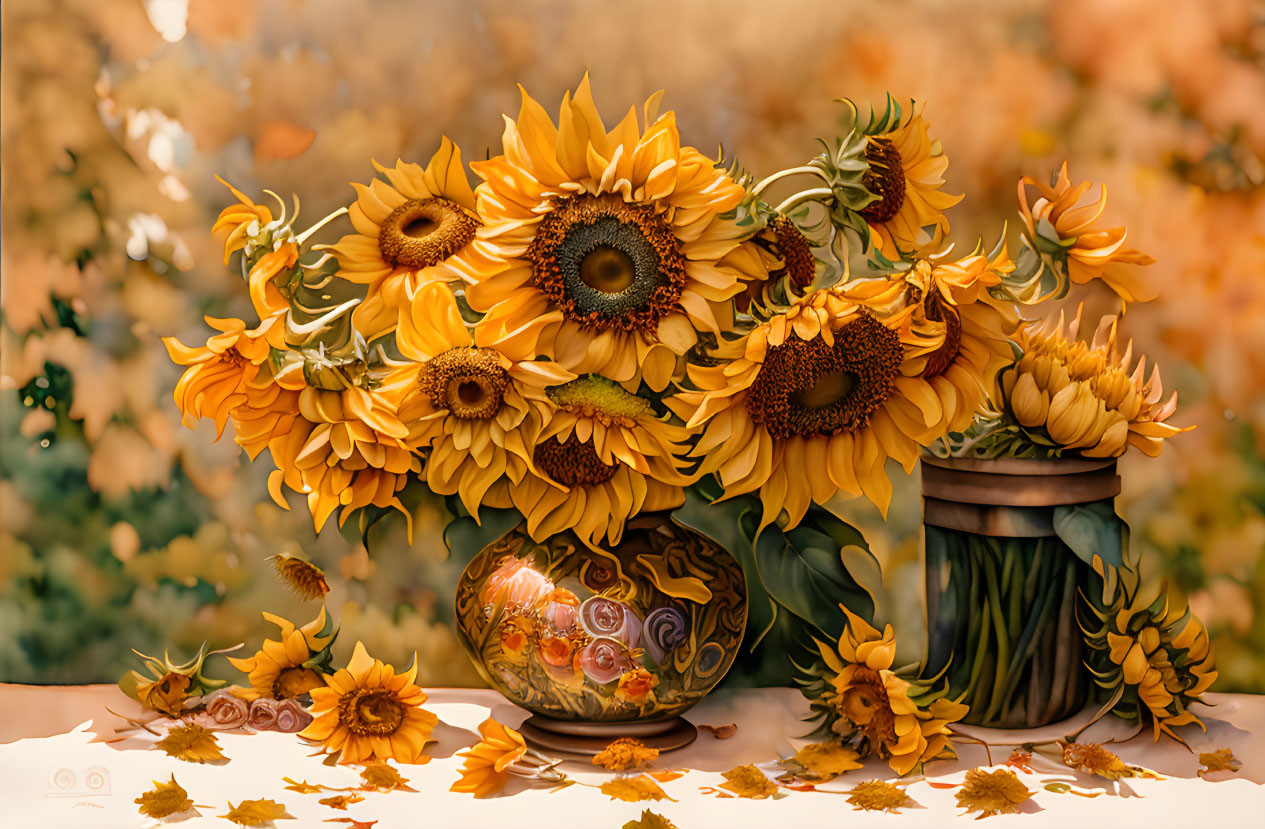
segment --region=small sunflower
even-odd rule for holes
[[[860,735],[868,748],[887,760],[893,769],[903,777],[929,760],[954,754],[949,742],[948,725],[966,716],[967,706],[940,697],[924,710],[910,697],[911,684],[891,671],[895,653],[894,631],[889,624],[882,634],[844,607],[848,622],[836,648],[817,642],[818,649],[831,675],[823,702],[833,707],[833,730],[846,737]]]
[[[407,444],[418,449],[430,449],[423,475],[431,491],[445,495],[459,494],[465,507],[477,518],[480,505],[509,506],[508,484],[521,482],[533,467],[533,451],[553,407],[545,388],[573,380],[575,376],[549,360],[536,360],[529,341],[514,337],[499,337],[489,325],[478,325],[471,332],[463,321],[453,292],[443,283],[427,283],[412,293],[401,316],[396,338],[400,353],[411,362],[393,371],[387,385],[404,383],[408,390],[397,414],[409,430]]]
[[[405,673],[397,674],[394,668],[370,657],[362,643],[357,642],[351,659],[347,667],[325,677],[325,686],[312,689],[314,721],[299,736],[319,743],[326,753],[339,753],[341,763],[359,763],[371,760],[394,760],[404,763],[424,763],[430,761],[424,749],[438,720],[434,714],[421,708],[427,696],[414,682],[417,662]]]
[[[926,361],[915,357],[914,347],[925,342],[909,331],[910,308],[884,318],[835,290],[815,292],[715,352],[716,366],[691,365],[689,376],[697,390],[684,391],[665,402],[693,429],[702,426],[701,437],[690,454],[701,461],[701,472],[716,472],[728,498],[757,490],[764,505],[762,524],[771,523],[784,508],[793,526],[804,516],[810,502],[823,503],[840,491],[865,495],[885,513],[892,491],[883,464],[891,456],[912,470],[920,445],[926,446],[944,433],[942,407],[928,380],[921,376]]]
[[[668,422],[668,415],[658,413],[649,399],[630,393],[613,381],[597,375],[586,375],[547,392],[556,409],[540,436],[532,454],[535,471],[509,487],[514,506],[525,516],[527,532],[537,541],[571,529],[586,544],[597,549],[602,543],[619,544],[626,521],[641,512],[676,508],[684,502],[684,486],[692,480],[680,470],[690,432]]]
[[[949,231],[949,222],[943,212],[963,198],[942,192],[948,160],[944,155],[939,141],[932,141],[920,108],[912,105],[906,116],[891,98],[883,115],[872,114],[869,123],[860,131],[865,141],[864,156],[868,167],[863,179],[866,189],[877,198],[859,211],[869,228],[874,245],[889,259],[938,241]],[[924,238],[926,229],[930,229],[930,239]]]
[[[633,109],[610,131],[605,128],[594,103],[586,76],[573,96],[564,96],[557,126],[525,90],[518,120],[506,118],[503,155],[470,165],[483,180],[477,191],[479,214],[485,225],[473,243],[479,265],[467,295],[472,306],[507,331],[529,330],[542,313],[559,309],[563,319],[539,330],[539,351],[577,374],[599,373],[623,384],[642,377],[654,391],[661,391],[678,372],[678,361],[696,342],[700,330],[718,334],[744,279],[758,277],[740,268],[760,268],[759,260],[744,256],[730,257],[743,242],[743,231],[722,215],[739,204],[746,191],[698,150],[681,145],[673,112],[656,116],[658,95],[647,102],[644,129]]]
[[[325,609],[323,605],[317,617],[300,628],[284,618],[264,611],[263,617],[280,628],[280,637],[276,640],[265,639],[259,651],[249,658],[227,658],[234,667],[248,675],[252,689],[243,693],[244,698],[292,699],[325,684],[317,662],[323,651],[328,657],[328,649],[336,635],[336,631],[330,631]]]
[[[1087,181],[1072,185],[1065,162],[1049,185],[1027,177],[1021,179],[1018,186],[1021,215],[1034,246],[1039,239],[1049,244],[1040,245],[1042,250],[1054,250],[1056,258],[1062,261],[1071,283],[1084,284],[1096,279],[1100,280],[1125,301],[1145,301],[1155,297],[1154,289],[1141,280],[1135,266],[1151,265],[1155,259],[1137,250],[1123,247],[1127,233],[1125,226],[1103,229],[1094,226],[1106,207],[1107,195],[1105,183],[1096,202],[1078,207],[1077,203],[1093,185]],[[1039,197],[1029,205],[1028,186],[1037,188]]]
[[[373,166],[387,181],[376,179],[368,185],[352,183],[358,197],[348,214],[356,232],[325,248],[334,254],[340,264],[339,277],[368,287],[364,301],[353,311],[353,325],[368,341],[394,330],[400,308],[405,306],[408,294],[426,281],[455,281],[469,278],[468,249],[480,225],[474,198],[458,148],[446,136],[426,167],[397,160],[395,167]]]

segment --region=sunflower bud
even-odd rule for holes
[[[1011,394],[1011,407],[1017,421],[1023,426],[1032,427],[1044,424],[1050,408],[1049,396],[1043,391],[1039,389],[1033,375],[1025,373],[1018,376]]]

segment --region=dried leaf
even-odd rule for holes
[[[622,771],[638,767],[657,759],[660,753],[658,749],[649,747],[640,741],[633,738],[621,738],[614,741],[592,758],[592,763],[596,766],[616,771]]]
[[[283,781],[290,785],[283,787],[287,790],[294,791],[303,794],[319,793],[325,790],[326,787],[309,783],[305,780],[300,782],[288,777],[283,777]]]
[[[172,728],[163,739],[156,743],[156,747],[164,751],[169,755],[188,762],[201,763],[228,759],[221,753],[215,734],[199,725],[189,724]]]
[[[720,784],[720,788],[730,791],[740,797],[760,799],[766,798],[776,794],[779,786],[753,765],[747,763],[722,774],[727,782]]]
[[[194,804],[187,794],[186,790],[176,782],[173,775],[169,782],[153,781],[155,787],[133,801],[139,805],[140,813],[151,818],[160,819],[192,809]]]
[[[1063,748],[1063,761],[1065,765],[1078,771],[1091,774],[1111,780],[1133,777],[1158,779],[1158,775],[1141,767],[1126,764],[1115,754],[1096,743],[1064,743]]]
[[[667,799],[671,800],[658,783],[645,774],[640,774],[633,777],[621,777],[603,783],[600,787],[601,792],[614,799],[631,802]]]
[[[622,829],[678,829],[675,825],[664,817],[647,809],[642,812],[640,818],[629,821],[623,825]]]
[[[338,810],[345,810],[348,805],[361,802],[365,799],[361,796],[356,794],[347,794],[323,798],[318,801],[321,805],[325,805]]]
[[[1009,767],[1016,768],[1028,773],[1035,773],[1031,767],[1032,755],[1031,751],[1025,751],[1019,748],[1015,748],[1006,760],[1004,764]]]
[[[363,782],[362,789],[368,791],[385,791],[396,790],[413,792],[417,790],[408,786],[408,779],[402,777],[398,771],[387,763],[382,761],[377,761],[365,765],[361,772],[361,778]]]
[[[981,817],[1016,812],[1018,806],[1029,799],[1033,794],[1018,778],[1012,770],[1002,768],[989,773],[981,768],[975,768],[968,771],[961,789],[955,795],[959,807],[966,809],[967,813],[978,811]]]
[[[281,553],[272,557],[275,569],[281,579],[296,595],[305,600],[321,599],[329,592],[329,587],[323,571],[317,566],[304,558],[286,553]]]
[[[877,779],[860,783],[850,789],[847,801],[859,810],[872,810],[896,812],[901,808],[913,805],[903,787]]]
[[[339,823],[344,823],[349,824],[349,829],[370,829],[378,822],[377,820],[367,821],[363,821],[348,817],[334,818],[326,819],[322,822]]]
[[[229,813],[218,816],[245,827],[267,827],[274,821],[280,819],[294,819],[292,815],[288,814],[284,805],[269,799],[260,799],[242,801],[236,806],[229,802]]]
[[[1199,760],[1203,767],[1196,773],[1202,778],[1206,774],[1221,771],[1237,771],[1242,765],[1229,747],[1219,749],[1213,752],[1204,752],[1199,755]]]
[[[663,771],[646,772],[646,774],[661,783],[670,782],[684,776],[689,770],[661,770]]]
[[[1105,793],[1102,791],[1097,791],[1089,793],[1076,790],[1068,783],[1060,781],[1046,784],[1044,788],[1049,791],[1056,793],[1067,794],[1071,794],[1087,798],[1095,798]]]
[[[716,739],[728,739],[734,736],[737,730],[737,726],[734,722],[723,726],[701,725],[696,726],[698,729],[709,732]]]
[[[793,757],[783,761],[782,766],[788,772],[778,779],[796,780],[812,783],[829,781],[845,772],[861,768],[858,752],[835,741],[825,741],[804,746]]]

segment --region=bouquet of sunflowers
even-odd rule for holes
[[[258,320],[207,319],[216,332],[199,348],[165,340],[173,360],[187,368],[174,394],[188,421],[210,417],[221,432],[229,421],[250,458],[270,451],[270,494],[286,509],[285,488],[305,496],[316,526],[360,514],[363,527],[394,509],[412,524],[402,493],[415,484],[447,498],[453,516],[511,515],[535,541],[569,532],[590,549],[614,548],[638,514],[669,511],[712,536],[743,562],[750,596],[749,648],[769,634],[839,640],[875,616],[864,574],[877,568],[861,535],[824,508],[839,494],[868,497],[885,515],[892,495],[888,460],[911,472],[923,452],[989,457],[1116,456],[1131,443],[1151,452],[1178,429],[1164,424],[1176,401],[1161,402],[1159,377],[1129,370],[1131,348],[1118,354],[1115,322],[1106,320],[1092,346],[1063,336],[1061,325],[1024,323],[1021,308],[1065,296],[1070,285],[1099,280],[1129,302],[1148,297],[1136,270],[1150,258],[1124,246],[1125,229],[1098,227],[1106,196],[1082,206],[1089,183],[1072,184],[1065,167],[1050,185],[1021,180],[1022,240],[1015,258],[1004,240],[953,256],[946,211],[962,198],[943,191],[947,160],[918,108],[891,100],[865,116],[848,101],[840,134],[808,163],[761,178],[682,143],[673,112],[660,112],[660,94],[608,127],[595,105],[587,77],[562,100],[556,121],[525,91],[517,118],[506,117],[500,152],[468,165],[448,138],[425,166],[399,161],[355,189],[355,202],[304,230],[279,198],[277,211],[239,192],[215,223],[228,263],[236,256]],[[317,233],[345,213],[351,232],[321,243]],[[851,629],[836,607],[841,600],[858,619]]]

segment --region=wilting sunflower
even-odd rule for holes
[[[817,641],[818,649],[827,669],[831,672],[824,702],[833,707],[836,718],[832,729],[846,738],[860,735],[868,749],[885,758],[898,774],[906,775],[930,759],[953,755],[947,725],[966,716],[967,706],[940,697],[924,711],[910,696],[910,683],[896,675],[891,669],[895,654],[894,631],[888,624],[882,634],[843,606],[848,622],[836,648]]]
[[[459,494],[465,507],[477,518],[480,505],[509,507],[508,484],[521,482],[533,465],[533,453],[540,434],[554,406],[546,394],[546,386],[563,384],[576,377],[549,360],[535,360],[530,341],[519,337],[501,337],[488,325],[478,325],[472,333],[463,321],[452,291],[443,283],[427,283],[412,293],[401,316],[396,341],[402,356],[413,362],[396,369],[387,385],[405,384],[408,390],[397,415],[409,430],[408,445],[420,449],[430,448],[423,474],[430,490],[443,495]]]
[[[595,107],[586,76],[575,93],[564,96],[557,127],[525,90],[518,120],[505,119],[504,155],[470,165],[484,181],[477,190],[479,214],[485,224],[474,243],[478,270],[467,294],[472,306],[508,332],[529,329],[540,315],[557,308],[564,319],[540,330],[540,351],[575,373],[598,373],[622,383],[642,376],[654,391],[662,390],[677,371],[679,357],[697,342],[697,331],[719,332],[729,312],[729,300],[742,290],[740,267],[760,267],[758,258],[731,255],[743,242],[743,230],[720,216],[743,200],[744,189],[696,149],[681,146],[673,112],[656,116],[658,95],[646,102],[644,128],[632,109],[619,124],[607,132]]]
[[[421,707],[427,696],[414,682],[417,667],[416,660],[407,672],[398,675],[393,667],[370,657],[362,643],[357,642],[351,659],[347,667],[325,677],[325,686],[312,689],[314,720],[299,736],[319,742],[326,753],[340,753],[340,763],[360,763],[372,760],[394,760],[404,763],[425,763],[430,759],[423,751],[439,718]]]
[[[1027,325],[1015,337],[1024,354],[1001,378],[1008,408],[1017,423],[1028,428],[1043,428],[1055,445],[1091,457],[1118,457],[1132,444],[1151,457],[1160,454],[1165,439],[1194,427],[1180,428],[1163,422],[1176,411],[1176,392],[1165,401],[1158,366],[1146,377],[1144,356],[1132,370],[1133,350],[1130,341],[1121,354],[1117,346],[1117,319],[1113,316],[1103,317],[1091,343],[1076,339],[1080,323],[1080,311],[1064,333],[1064,315]]]
[[[863,181],[866,188],[878,198],[859,211],[870,229],[874,245],[885,255],[894,260],[899,255],[939,241],[949,231],[949,221],[943,212],[963,198],[942,192],[948,160],[944,155],[939,141],[932,141],[920,108],[912,106],[906,114],[889,97],[887,110],[881,115],[873,113],[868,124],[859,130],[865,141],[864,157],[868,165]],[[930,227],[930,239],[924,238],[924,231]]]
[[[480,223],[475,210],[475,201],[458,148],[444,136],[439,149],[426,166],[398,161],[393,168],[373,165],[388,181],[376,179],[368,185],[353,183],[358,198],[348,212],[355,231],[326,249],[333,253],[340,264],[339,277],[368,287],[364,301],[355,309],[352,319],[356,328],[369,341],[394,329],[400,308],[406,304],[407,294],[424,282],[468,279],[467,253]]]
[[[1103,229],[1094,226],[1106,207],[1107,195],[1105,183],[1096,202],[1078,207],[1077,203],[1092,186],[1090,181],[1071,184],[1065,161],[1050,185],[1024,176],[1018,185],[1021,213],[1030,238],[1035,241],[1041,234],[1040,222],[1048,222],[1057,238],[1042,237],[1048,244],[1041,249],[1059,251],[1056,255],[1065,265],[1068,277],[1073,283],[1084,284],[1098,278],[1125,301],[1145,301],[1155,297],[1154,289],[1143,282],[1134,267],[1152,264],[1155,259],[1137,250],[1123,247],[1127,233],[1125,226]],[[1037,188],[1039,197],[1029,205],[1028,186]]]
[[[270,318],[249,332],[243,320],[206,317],[205,322],[220,333],[210,337],[204,347],[187,347],[174,337],[162,338],[173,362],[188,367],[178,382],[174,394],[176,404],[182,412],[185,425],[194,429],[199,418],[209,418],[215,423],[218,437],[222,434],[230,414],[248,399],[247,389],[260,373],[260,365],[268,359],[272,349],[284,344],[279,338],[283,330],[277,318]]]
[[[668,422],[668,413],[658,413],[648,399],[630,393],[609,378],[588,375],[549,390],[548,394],[556,409],[533,449],[534,473],[509,487],[514,506],[525,516],[528,533],[538,541],[570,529],[585,543],[596,548],[604,542],[618,545],[627,519],[643,511],[671,509],[684,503],[684,486],[692,480],[679,470],[690,432]]]
[[[281,486],[305,494],[318,532],[335,509],[341,508],[340,527],[352,512],[368,505],[399,510],[406,517],[411,537],[411,515],[396,495],[411,473],[420,472],[421,461],[404,442],[409,432],[396,413],[405,389],[400,386],[375,386],[372,375],[356,362],[332,367],[309,363],[311,356],[289,351],[285,356],[287,363],[276,376],[278,384],[297,392],[296,408],[299,414],[288,430],[269,439],[268,446],[277,469],[269,475],[269,492],[278,505],[288,510]],[[331,383],[334,376],[349,384],[340,389],[311,386],[308,378]],[[322,368],[332,368],[328,374],[321,374]]]
[[[252,689],[243,693],[246,698],[258,698],[287,699],[294,698],[324,685],[321,671],[309,663],[330,645],[337,631],[330,631],[325,609],[323,605],[317,617],[300,628],[283,618],[264,611],[263,617],[280,628],[279,640],[264,640],[259,651],[249,658],[227,658],[232,665],[248,675]]]
[[[892,489],[883,467],[890,456],[912,470],[920,445],[928,445],[944,433],[942,406],[928,380],[921,376],[926,361],[914,355],[914,347],[924,342],[910,331],[911,308],[883,317],[837,292],[825,290],[813,293],[743,337],[716,349],[717,366],[690,365],[689,376],[697,390],[682,392],[666,402],[691,428],[704,427],[690,455],[701,459],[701,472],[716,472],[728,498],[757,490],[764,505],[762,524],[772,522],[784,508],[793,526],[804,516],[810,502],[823,503],[840,490],[869,497],[885,514]]]
[[[450,787],[450,792],[469,793],[477,797],[493,794],[504,787],[508,779],[510,767],[525,757],[529,750],[520,732],[505,726],[493,719],[487,719],[478,728],[481,738],[480,742],[459,754],[464,760],[460,779]]]

